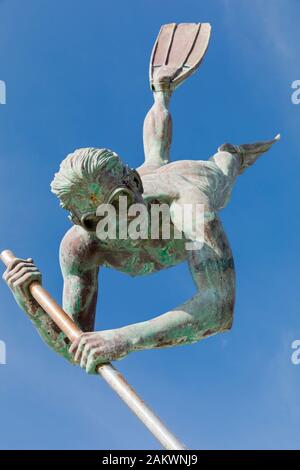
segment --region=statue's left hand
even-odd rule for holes
[[[73,342],[69,350],[69,351],[73,356],[76,363],[80,364],[81,367],[86,369],[86,372],[90,374],[96,373],[97,367],[98,365],[121,359],[127,355],[130,351],[129,347],[129,343],[125,336],[118,330],[103,330],[105,331],[83,333],[78,339]]]

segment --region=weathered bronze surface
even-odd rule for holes
[[[129,352],[192,343],[217,333],[229,330],[232,325],[235,294],[235,273],[231,249],[219,218],[219,211],[227,204],[237,177],[249,166],[278,139],[244,145],[223,144],[208,160],[187,160],[170,162],[169,154],[171,142],[171,117],[168,104],[176,86],[188,78],[198,67],[207,48],[210,35],[210,26],[206,24],[175,24],[162,26],[152,54],[150,66],[150,83],[154,97],[154,103],[143,123],[145,162],[136,170],[129,169],[117,154],[110,150],[89,148],[76,150],[63,161],[52,183],[52,190],[58,197],[63,208],[67,210],[74,225],[63,238],[60,249],[60,262],[64,281],[63,308],[75,321],[85,333],[69,345],[64,334],[58,329],[32,297],[28,287],[34,281],[41,282],[41,275],[31,259],[16,261],[9,266],[4,276],[18,303],[29,316],[47,343],[56,351],[62,354],[71,361],[78,363],[90,373],[96,372],[97,365],[124,358]],[[196,294],[181,305],[151,320],[125,326],[117,329],[93,332],[97,300],[98,276],[102,266],[107,266],[134,276],[150,274],[175,265],[187,260],[197,290]],[[173,228],[182,228],[174,205],[201,204],[204,208],[204,243],[200,248],[191,250],[185,248],[185,241],[196,241],[191,226],[185,227],[182,240],[171,235],[169,239],[99,239],[96,233],[98,207],[103,203],[114,203],[116,195],[123,193],[129,198],[131,204],[140,203],[149,211],[152,203],[166,203],[169,208]]]
[[[163,448],[170,450],[182,450],[186,448],[170,431],[153,411],[147,405],[119,372],[109,363],[97,365],[97,372],[111,387],[157,439],[162,444]],[[83,333],[80,329],[66,312],[64,312],[61,308],[41,285],[39,281],[33,281],[29,286],[29,292],[44,312],[48,314],[53,321],[66,336],[66,337],[73,341]],[[4,250],[0,255],[0,260],[7,266],[11,266],[18,260],[10,250]],[[0,354],[2,351],[2,356],[0,360],[5,361],[5,348],[3,348],[0,340]]]

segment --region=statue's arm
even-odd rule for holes
[[[97,282],[98,268],[92,268],[91,264],[94,260],[92,256],[93,246],[84,234],[79,234],[77,229],[71,229],[62,240],[60,251],[60,259],[64,280],[63,308],[77,323],[83,331],[89,331],[93,329],[97,296]],[[11,289],[17,303],[28,316],[44,341],[56,352],[73,362],[73,355],[69,353],[70,342],[47,314],[39,305],[31,295],[29,289],[30,284],[34,281],[42,282],[41,274],[31,259],[16,259],[8,267],[4,274],[3,278]]]
[[[230,329],[232,323],[235,287],[235,278],[232,255],[226,236],[219,220],[216,217],[213,221],[207,222],[205,227],[206,241],[201,249],[188,251],[188,258],[191,272],[197,288],[197,292],[193,297],[177,307],[161,315],[147,321],[133,324],[117,329],[86,333],[72,344],[71,349],[76,361],[90,373],[95,372],[97,365],[103,363],[123,358],[129,353],[135,351],[173,346],[192,343],[214,334]]]
[[[7,268],[3,276],[3,278],[11,290],[18,305],[27,315],[46,344],[56,352],[62,355],[67,359],[73,361],[72,356],[69,352],[70,342],[66,337],[59,329],[47,314],[39,305],[32,296],[28,288],[32,282],[36,281],[41,283],[42,279],[41,274],[33,262],[31,258],[27,259],[22,259],[16,258]]]
[[[235,292],[235,275],[231,250],[220,221],[215,219],[206,224],[205,230],[206,242],[202,248],[188,251],[188,259],[191,273],[197,288],[196,294],[189,300],[170,311],[162,315],[148,321],[127,326],[123,328],[129,337],[132,350],[150,349],[192,343],[219,332],[229,330],[232,323]]]
[[[72,229],[66,235],[63,240],[60,247],[60,265],[64,281],[63,294],[63,308],[79,326],[82,331],[92,331],[94,327],[98,289],[98,273],[99,269],[93,257],[93,244],[90,240],[86,232],[76,233],[76,229]]]

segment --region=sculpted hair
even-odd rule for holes
[[[60,204],[63,208],[67,208],[71,201],[71,197],[75,195],[85,197],[89,191],[90,185],[94,183],[101,184],[101,179],[105,178],[105,175],[112,177],[123,176],[124,167],[120,157],[114,152],[108,149],[86,148],[76,150],[70,154],[61,162],[59,171],[55,175],[51,185],[51,190],[60,200]]]

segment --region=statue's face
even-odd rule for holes
[[[69,208],[70,213],[69,218],[74,224],[82,226],[86,230],[92,232],[96,232],[97,225],[101,218],[101,216],[97,216],[97,209],[102,204],[110,204],[114,207],[118,221],[120,197],[126,197],[127,211],[132,204],[144,204],[144,201],[142,197],[142,188],[135,184],[130,184],[126,181],[118,179],[114,181],[109,180],[109,185],[105,184],[105,188],[103,184],[95,183],[90,183],[85,195],[75,195],[72,200],[72,204]]]

